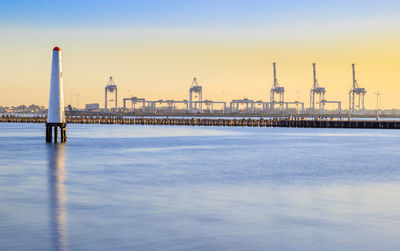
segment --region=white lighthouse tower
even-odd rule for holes
[[[46,128],[46,141],[51,143],[53,136],[52,138],[52,133],[54,129],[54,142],[57,142],[58,138],[58,127],[60,130],[61,142],[66,142],[66,124],[64,108],[63,86],[62,69],[62,63],[61,50],[58,46],[53,48],[50,88],[49,104],[48,109]]]

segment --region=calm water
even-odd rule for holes
[[[400,131],[327,129],[189,127],[96,125],[68,125],[68,142],[64,144],[45,144],[44,139],[44,124],[0,124],[0,250],[400,250]]]

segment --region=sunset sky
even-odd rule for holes
[[[95,102],[104,107],[104,88],[109,76],[113,76],[118,86],[119,102],[122,106],[122,98],[130,96],[144,97],[148,99],[188,99],[188,90],[195,75],[203,86],[203,95],[205,99],[228,101],[241,98],[269,101],[269,90],[273,83],[272,62],[277,62],[277,72],[280,83],[286,90],[286,101],[301,100],[309,107],[309,93],[312,83],[312,62],[317,63],[317,77],[321,85],[327,89],[326,99],[343,101],[342,107],[348,108],[348,92],[352,83],[351,64],[355,62],[358,83],[367,90],[366,102],[367,108],[374,109],[376,105],[375,91],[382,91],[382,106],[386,109],[400,107],[400,0],[366,0],[298,1],[214,0],[192,1],[188,0],[98,1],[0,1],[0,105],[38,104],[47,106],[49,89],[52,48],[59,45],[63,52],[63,70],[65,103],[77,106],[79,94],[79,107]]]

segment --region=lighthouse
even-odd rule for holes
[[[54,133],[54,142],[58,142],[58,129],[60,129],[60,138],[61,142],[66,142],[66,124],[64,108],[63,86],[62,67],[62,61],[61,50],[59,47],[53,47],[51,75],[50,86],[49,102],[47,118],[46,127],[46,142],[52,142],[53,138],[53,131]]]

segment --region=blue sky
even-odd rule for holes
[[[132,1],[116,0],[112,1],[100,0],[40,1],[0,0],[0,25],[10,27],[63,27],[67,28],[82,27],[175,27],[241,27],[262,26],[274,23],[319,22],[341,20],[355,21],[365,19],[393,16],[397,16],[400,8],[400,1],[392,0],[360,0],[346,1],[342,0],[322,1],[308,0],[304,1],[286,0],[275,1],[249,0],[205,0],[201,1],[181,0],[154,0]]]

